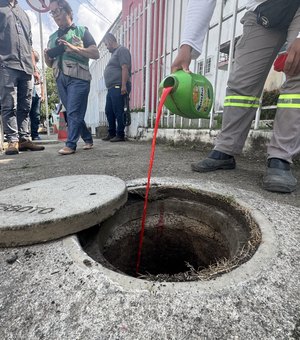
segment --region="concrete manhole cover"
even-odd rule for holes
[[[56,239],[66,235],[72,234],[95,225],[111,216],[118,209],[126,203],[127,199],[127,191],[125,183],[120,179],[115,177],[98,175],[80,175],[78,176],[69,176],[53,178],[29,183],[0,191],[0,246],[6,247],[31,244]]]
[[[130,283],[144,280],[148,281],[169,282],[179,282],[206,281],[214,279],[231,272],[249,261],[261,245],[262,235],[259,221],[262,217],[254,218],[251,212],[233,198],[190,188],[158,185],[152,186],[150,191],[148,213],[140,269],[139,273],[135,272],[142,212],[145,192],[145,186],[128,187],[128,202],[117,212],[98,226],[82,232],[77,236],[81,247],[92,259],[111,272],[117,273],[113,278],[119,278],[122,283],[128,279]],[[272,243],[275,237],[268,228],[268,223],[264,223],[263,228]],[[260,252],[267,258],[274,249],[269,250],[262,248]],[[262,259],[255,259],[257,269]]]

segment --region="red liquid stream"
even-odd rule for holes
[[[136,267],[136,272],[138,275],[140,265],[141,257],[145,227],[146,216],[147,212],[148,196],[149,195],[151,175],[153,166],[155,152],[156,142],[156,138],[160,120],[161,115],[163,106],[166,99],[169,94],[173,88],[174,87],[167,87],[163,89],[162,95],[159,104],[155,124],[153,137],[151,151],[150,161],[148,171],[148,175],[144,205],[142,219],[140,234],[139,239],[139,244],[137,260]]]

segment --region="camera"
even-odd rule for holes
[[[51,49],[48,49],[46,53],[47,53],[47,54],[50,58],[54,58],[58,56],[63,54],[65,50],[65,46],[63,45],[59,45]]]

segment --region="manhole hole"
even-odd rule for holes
[[[98,226],[80,233],[78,237],[82,247],[87,254],[106,268],[125,275],[150,281],[180,282],[187,281],[201,281],[213,279],[238,267],[252,257],[261,242],[261,232],[257,223],[248,210],[239,204],[232,198],[220,195],[182,187],[152,186],[150,192],[147,218],[139,274],[135,272],[145,190],[144,186],[128,188],[128,202],[111,217]]]

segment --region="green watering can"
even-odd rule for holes
[[[159,96],[160,98],[165,87],[174,87],[167,97],[164,105],[173,113],[183,117],[192,119],[209,118],[209,114],[213,103],[213,89],[211,83],[203,75],[184,72],[183,70],[179,70],[163,79],[159,86]]]

